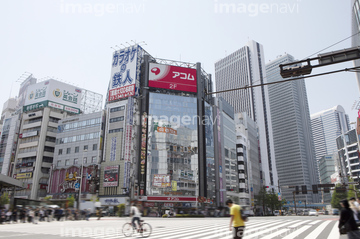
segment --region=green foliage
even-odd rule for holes
[[[67,198],[68,202],[68,207],[73,207],[74,206],[75,198],[76,197],[69,197]]]
[[[122,217],[124,215],[125,211],[125,204],[120,204],[116,207],[118,207],[118,209],[117,213],[119,217]]]
[[[255,194],[255,197],[257,204],[258,205],[263,207],[263,211],[266,212],[265,208],[269,208],[273,215],[273,211],[279,209],[277,210],[281,210],[282,206],[286,204],[286,200],[284,199],[281,201],[278,200],[278,196],[276,193],[272,192],[268,192],[266,189],[262,188],[256,196]]]
[[[43,199],[46,201],[50,201],[51,198],[52,200],[52,196],[48,196]]]
[[[342,192],[336,192],[336,189],[333,193],[331,201],[331,204],[332,208],[336,208],[341,209],[340,202],[342,200],[347,198],[348,194],[346,191]],[[336,188],[341,187],[341,184],[338,184],[334,187]]]
[[[0,206],[4,206],[5,204],[9,204],[10,201],[8,193],[4,192],[6,193],[3,193],[0,197]]]

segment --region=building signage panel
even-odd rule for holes
[[[105,166],[104,169],[104,176],[103,187],[116,187],[118,186],[119,170],[119,166],[117,165],[115,166]]]
[[[125,198],[123,197],[113,197],[111,198],[100,198],[101,205],[106,205],[110,206],[108,205],[118,206],[120,204],[125,203]]]
[[[150,201],[158,201],[175,202],[196,202],[196,197],[181,197],[163,196],[147,196],[147,200]]]
[[[153,185],[154,187],[158,187],[162,188],[169,187],[171,186],[170,175],[164,174],[154,174],[153,179]]]
[[[27,92],[27,96],[25,102],[25,106],[32,105],[40,102],[47,101],[51,101],[51,104],[58,104],[57,108],[68,106],[72,108],[80,109],[81,101],[81,95],[82,89],[71,85],[67,84],[51,79],[49,80],[32,85],[28,86]]]
[[[117,137],[113,137],[111,140],[110,158],[110,161],[115,161],[116,159],[116,155],[117,143],[116,145],[117,141]]]
[[[38,134],[38,132],[36,131],[32,131],[30,132],[22,133],[21,135],[22,137],[20,138],[32,137],[33,136],[37,136]]]
[[[141,47],[137,45],[119,50],[114,52],[112,60],[112,66],[110,82],[109,87],[108,98],[108,102],[120,99],[135,95],[136,82],[138,74],[137,73],[138,51],[140,51]]]
[[[149,72],[149,87],[159,88],[166,89],[197,93],[197,88],[196,69],[174,66],[158,64],[154,63],[150,63]]]
[[[21,173],[17,174],[16,179],[22,179],[31,178],[32,176],[32,172],[27,172],[29,173]]]

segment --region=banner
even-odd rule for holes
[[[104,169],[104,176],[103,187],[116,187],[118,186],[119,170],[119,166],[117,165],[115,166],[105,166]]]

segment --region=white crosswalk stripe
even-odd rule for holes
[[[336,218],[321,219],[316,218],[284,217],[253,217],[247,222],[243,239],[301,239],[339,239],[340,237],[337,226],[338,222]],[[229,229],[229,218],[181,219],[163,219],[145,218],[145,222],[148,222],[152,227],[152,233],[149,239],[229,239],[233,238],[232,233]],[[68,222],[56,224],[56,230],[46,226],[52,226],[53,224],[45,224],[33,225],[27,224],[10,226],[16,234],[23,233],[41,234],[61,236],[63,238],[70,238],[75,236],[79,238],[106,239],[141,238],[141,235],[137,233],[130,237],[125,237],[122,233],[122,227],[126,220],[121,219],[90,223],[82,222]],[[40,227],[43,225],[42,229],[34,232],[35,227]],[[0,234],[4,227],[0,227]]]

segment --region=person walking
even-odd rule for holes
[[[355,198],[353,198],[349,200],[350,209],[353,211],[354,218],[357,224],[358,225],[360,221],[359,220],[358,216],[359,214],[359,210],[358,206],[356,206],[357,201],[356,203]]]
[[[354,218],[354,213],[352,209],[350,207],[349,201],[345,199],[341,201],[340,204],[342,207],[342,209],[340,213],[339,226],[338,224],[339,230],[343,226],[345,227],[348,237],[348,239],[356,239],[360,238],[360,232],[358,229],[356,222]]]
[[[233,238],[236,239],[242,239],[244,233],[245,225],[245,224],[241,217],[241,206],[233,203],[234,202],[230,199],[229,198],[226,202],[226,205],[229,207],[230,211],[231,218],[230,219],[230,230],[231,232],[233,228]]]

